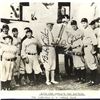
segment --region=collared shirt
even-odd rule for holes
[[[16,56],[17,50],[18,50],[16,46],[12,45],[2,44],[1,47],[2,54],[2,58],[9,59],[17,57]]]
[[[95,29],[95,33],[97,37],[98,48],[99,47],[100,49],[100,27]]]
[[[85,45],[97,45],[97,40],[95,35],[93,31],[90,27],[87,27],[87,28],[83,30],[84,34],[83,43]]]
[[[52,31],[51,31],[46,28],[41,32],[41,39],[40,40],[42,45],[47,45],[52,46],[52,42],[54,42],[54,37]]]
[[[18,38],[13,37],[13,45],[15,45],[18,49],[18,53],[20,54],[21,42],[21,38],[18,37]]]
[[[75,47],[82,46],[83,45],[82,41],[83,37],[83,32],[79,29],[78,28],[75,32],[73,29],[72,36],[72,41],[71,39],[72,43],[72,47],[74,48]]]
[[[26,38],[23,42],[22,45],[22,49],[21,53],[23,58],[27,57],[27,53],[33,53],[31,54],[36,53],[37,53],[37,49],[38,41],[34,38],[29,38],[31,39]]]

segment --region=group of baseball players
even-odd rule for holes
[[[45,74],[46,79],[45,84],[46,82],[46,85],[56,84],[60,83],[55,80],[56,59],[56,52],[55,48],[58,46],[61,46],[65,48],[64,51],[65,55],[72,55],[73,59],[73,64],[75,71],[75,76],[77,77],[75,82],[79,82],[83,83],[87,82],[86,79],[86,74],[87,68],[90,69],[91,74],[90,75],[90,79],[88,85],[91,86],[96,84],[97,67],[100,63],[100,31],[99,33],[100,27],[100,18],[93,20],[89,23],[87,18],[82,18],[80,22],[83,28],[84,29],[79,29],[78,25],[76,20],[73,20],[69,21],[69,17],[65,16],[62,20],[61,24],[61,28],[66,35],[66,37],[63,37],[68,41],[65,43],[61,42],[62,38],[60,37],[59,39],[59,37],[55,40],[52,30],[54,25],[54,23],[46,23],[46,28],[45,26],[44,32],[41,32],[40,37],[41,37],[41,41],[34,37],[33,30],[28,27],[25,28],[25,35],[23,39],[22,39],[18,37],[18,33],[19,33],[17,28],[12,28],[12,36],[9,35],[9,26],[6,24],[2,26],[2,29],[0,35],[0,73],[1,89],[4,90],[11,90],[11,82],[14,78],[16,85],[17,86],[22,85],[21,81],[24,76],[24,80],[25,79],[23,84],[33,85],[34,83],[35,85],[39,83],[41,79],[40,79],[42,74]],[[72,31],[68,31],[66,27],[68,27],[67,26],[69,22],[72,29]],[[37,46],[38,47],[42,48],[41,52],[38,52]],[[29,82],[26,82],[26,81],[28,77]],[[43,68],[41,68],[41,65],[43,65]]]

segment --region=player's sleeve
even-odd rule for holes
[[[22,46],[21,55],[23,59],[27,57],[25,50],[26,52],[26,46],[24,41],[22,44]]]
[[[42,45],[38,39],[36,40],[37,46],[37,50],[38,56],[42,50]]]
[[[93,32],[89,33],[91,34],[92,43],[93,45],[97,45],[97,39],[94,33]]]

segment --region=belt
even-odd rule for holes
[[[16,59],[17,58],[14,58],[10,59],[5,59],[8,61],[15,61]]]
[[[21,54],[18,54],[19,57]]]
[[[55,47],[52,45],[43,45],[43,47]]]
[[[84,46],[85,48],[89,46],[87,45]]]
[[[78,45],[78,46],[71,48],[74,49],[81,47],[81,45]]]
[[[26,53],[29,55],[36,55],[38,53]]]

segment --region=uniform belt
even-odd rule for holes
[[[15,61],[16,59],[17,58],[14,58],[10,59],[5,59],[8,61]]]
[[[55,47],[52,45],[43,45],[43,47]]]
[[[38,53],[26,53],[29,55],[36,55]]]
[[[20,56],[20,54],[17,55]]]
[[[87,45],[84,46],[85,48],[89,46]]]
[[[74,47],[71,49],[75,49],[81,47],[81,45],[79,45]]]

